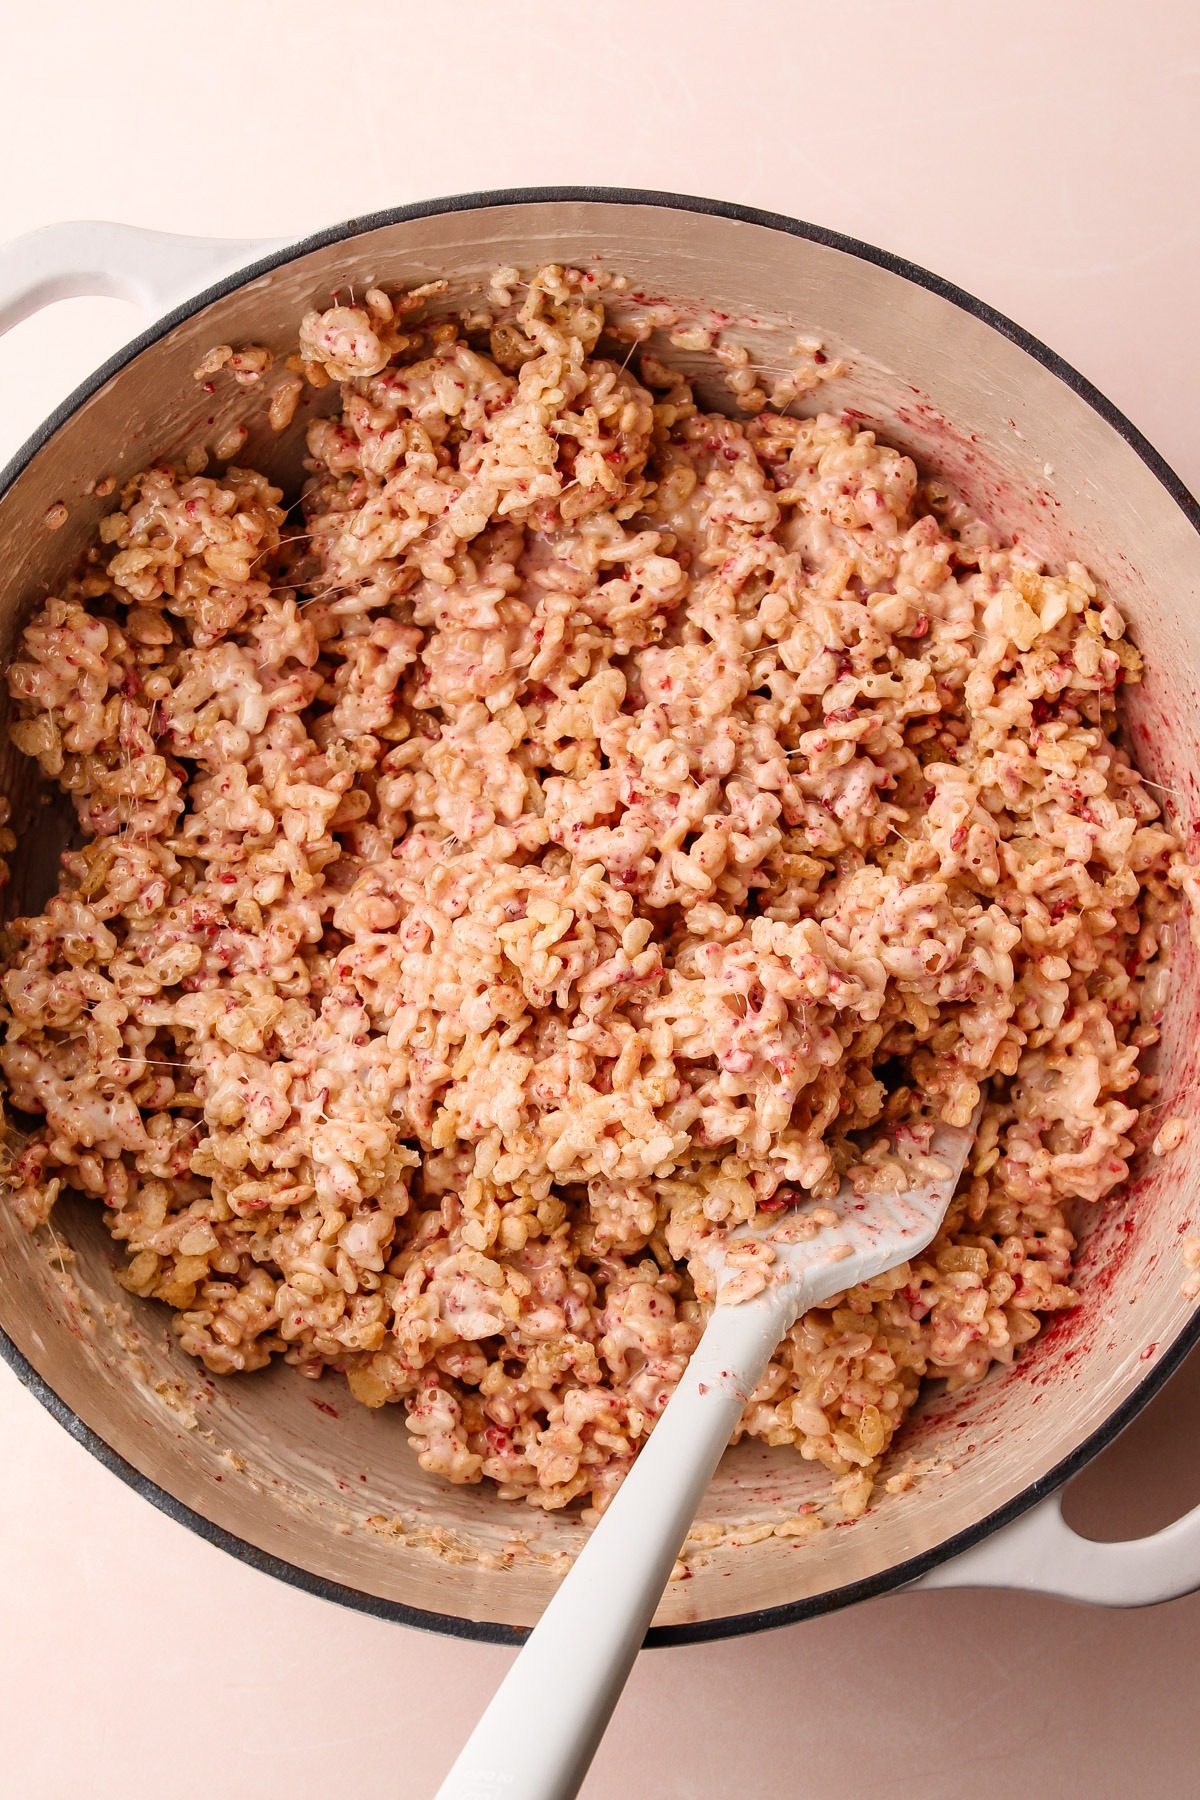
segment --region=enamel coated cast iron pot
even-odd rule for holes
[[[237,458],[296,490],[306,419],[330,397],[312,393],[281,437],[264,427],[262,398],[229,382],[207,395],[192,373],[214,344],[264,343],[286,356],[303,311],[329,305],[334,290],[449,279],[434,308],[452,309],[502,264],[596,263],[629,278],[628,305],[663,299],[718,309],[758,364],[782,366],[797,335],[814,335],[847,364],[821,404],[854,410],[1046,560],[1085,559],[1130,620],[1150,675],[1130,696],[1127,725],[1147,774],[1185,792],[1200,761],[1200,514],[1171,472],[1123,417],[1071,369],[1001,316],[915,267],[804,223],[704,201],[637,192],[543,190],[442,200],[350,222],[293,245],[213,243],[107,225],[52,226],[0,250],[0,329],[69,294],[115,294],[139,300],[156,322],[71,396],[23,449],[0,483],[0,652],[6,664],[29,609],[63,578],[108,505],[88,485],[216,441],[244,415],[251,436]],[[583,1531],[575,1516],[502,1504],[487,1487],[450,1488],[419,1470],[397,1410],[367,1411],[335,1385],[318,1390],[286,1368],[214,1381],[173,1346],[163,1309],[124,1295],[97,1208],[61,1202],[54,1223],[78,1256],[69,1274],[0,1206],[0,1349],[20,1378],[78,1441],[158,1507],[247,1562],[315,1592],[380,1615],[457,1634],[506,1641],[536,1620]],[[1200,1311],[1182,1296],[1181,1235],[1200,1226],[1200,1127],[1176,1153],[1134,1168],[1126,1194],[1096,1209],[1079,1257],[1077,1308],[1061,1317],[1012,1365],[959,1396],[929,1394],[899,1442],[898,1458],[918,1457],[931,1469],[908,1493],[879,1495],[862,1519],[800,1541],[772,1536],[714,1550],[664,1596],[649,1641],[685,1642],[788,1622],[912,1583],[1022,1587],[1117,1605],[1156,1601],[1200,1586],[1200,1510],[1143,1541],[1102,1545],[1079,1538],[1062,1519],[1058,1490],[1144,1406],[1200,1335]],[[727,1454],[701,1513],[744,1538],[821,1495],[828,1478],[787,1450],[746,1443]],[[0,770],[20,840],[9,911],[42,904],[64,830],[57,809],[40,804],[35,767],[6,748]],[[1200,976],[1180,944],[1157,1056],[1170,1110],[1194,1116],[1199,1087],[1190,1064]],[[727,392],[698,355],[684,358],[709,405],[727,406]],[[61,500],[69,511],[62,530],[44,529],[46,512]]]

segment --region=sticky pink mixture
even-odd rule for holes
[[[545,1507],[606,1502],[667,1401],[701,1329],[709,1294],[699,1249],[714,1231],[833,1191],[845,1169],[883,1187],[926,1145],[933,1113],[962,1124],[991,1078],[981,1137],[942,1234],[922,1257],[806,1316],[782,1343],[741,1429],[826,1464],[847,1513],[863,1511],[881,1460],[927,1375],[963,1384],[1013,1356],[1071,1296],[1072,1209],[1103,1200],[1127,1174],[1142,1048],[1155,1041],[1176,887],[1196,881],[1114,735],[1119,688],[1140,671],[1120,615],[1079,565],[1047,574],[868,432],[832,416],[780,416],[742,368],[740,419],[699,412],[685,381],[648,356],[622,367],[602,334],[604,278],[549,269],[467,321],[420,322],[424,296],[369,295],[302,321],[299,358],[276,386],[256,348],[208,359],[200,374],[270,387],[271,423],[286,427],[303,384],[341,383],[336,410],[308,427],[309,477],[295,512],[260,473],[153,467],[127,484],[80,572],[36,612],[9,675],[17,744],[72,796],[85,837],[43,914],[16,922],[4,975],[2,1069],[23,1126],[11,1170],[13,1202],[30,1226],[46,1219],[63,1184],[95,1197],[126,1256],[125,1285],[169,1304],[180,1344],[221,1374],[284,1358],[309,1378],[338,1370],[368,1406],[399,1402],[424,1468]]]

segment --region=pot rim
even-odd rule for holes
[[[1068,362],[1004,314],[950,282],[901,257],[837,231],[753,207],[677,193],[625,188],[554,186],[479,191],[380,210],[333,225],[261,257],[177,306],[117,351],[58,405],[0,473],[0,499],[68,419],[121,369],[187,319],[260,276],[308,254],[378,229],[445,213],[481,211],[500,206],[586,202],[680,210],[758,226],[852,255],[938,296],[990,327],[1048,370],[1104,420],[1143,461],[1200,537],[1200,505],[1168,463],[1124,414]],[[701,1643],[792,1624],[903,1588],[1019,1517],[1077,1474],[1128,1425],[1164,1385],[1200,1339],[1200,1310],[1195,1312],[1129,1395],[1073,1452],[999,1508],[942,1543],[863,1580],[806,1599],[688,1624],[649,1628],[646,1648]],[[530,1629],[424,1610],[367,1593],[309,1571],[261,1549],[192,1509],[139,1471],[75,1413],[0,1328],[0,1356],[52,1417],[105,1467],[170,1518],[254,1569],[312,1594],[379,1618],[455,1637],[511,1645],[522,1642]]]

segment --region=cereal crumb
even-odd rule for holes
[[[795,1538],[816,1535],[825,1529],[825,1522],[816,1512],[802,1515],[795,1515],[776,1522],[773,1527],[774,1535],[781,1538]]]
[[[288,373],[280,381],[273,392],[269,409],[269,422],[272,430],[278,433],[286,429],[293,419],[304,384],[303,378],[298,374]]]
[[[686,351],[696,352],[709,350],[713,347],[714,335],[712,331],[698,325],[678,327],[669,333],[669,342],[673,347]]]
[[[705,1548],[713,1548],[722,1542],[724,1534],[723,1528],[714,1522],[696,1521],[688,1530],[686,1542]]]
[[[237,456],[247,440],[248,432],[246,427],[239,424],[228,429],[214,446],[214,454],[219,461],[228,461]]]
[[[449,284],[446,279],[435,279],[407,290],[407,299],[411,302],[415,302],[439,295],[447,291]]]
[[[203,382],[224,367],[234,355],[232,345],[220,344],[210,349],[193,372],[193,378],[198,382]]]
[[[251,345],[233,353],[228,362],[228,368],[239,385],[247,386],[257,382],[272,365],[274,358],[270,349],[260,345]]]
[[[1182,1259],[1185,1266],[1190,1272],[1183,1284],[1182,1291],[1184,1298],[1194,1299],[1200,1296],[1200,1236],[1192,1236],[1185,1239],[1182,1246]]]
[[[1151,1153],[1157,1157],[1164,1156],[1179,1146],[1183,1142],[1188,1125],[1185,1119],[1176,1115],[1167,1119],[1160,1128],[1151,1146]]]
[[[763,1292],[767,1285],[768,1277],[765,1271],[759,1268],[750,1268],[737,1273],[720,1288],[717,1298],[717,1304],[721,1306],[734,1306],[744,1302]]]
[[[62,500],[58,500],[49,507],[43,517],[43,525],[47,530],[56,531],[62,528],[67,522],[69,515],[67,506]]]
[[[765,1540],[775,1534],[776,1527],[773,1522],[767,1521],[735,1527],[726,1534],[725,1541],[731,1548],[743,1548]]]
[[[506,265],[495,269],[490,279],[490,292],[493,298],[499,305],[507,307],[512,304],[515,291],[521,284],[519,269],[513,266]]]

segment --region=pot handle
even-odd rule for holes
[[[104,221],[78,221],[48,225],[0,245],[0,335],[54,301],[81,296],[106,296],[128,300],[141,307],[150,319],[158,318],[183,300],[285,244],[289,240],[215,239],[172,234]]]
[[[1002,1529],[917,1580],[908,1590],[983,1587],[1022,1590],[1111,1607],[1139,1607],[1181,1597],[1200,1588],[1200,1505],[1166,1527],[1146,1537],[1120,1542],[1095,1542],[1076,1533],[1063,1517],[1061,1489]]]

